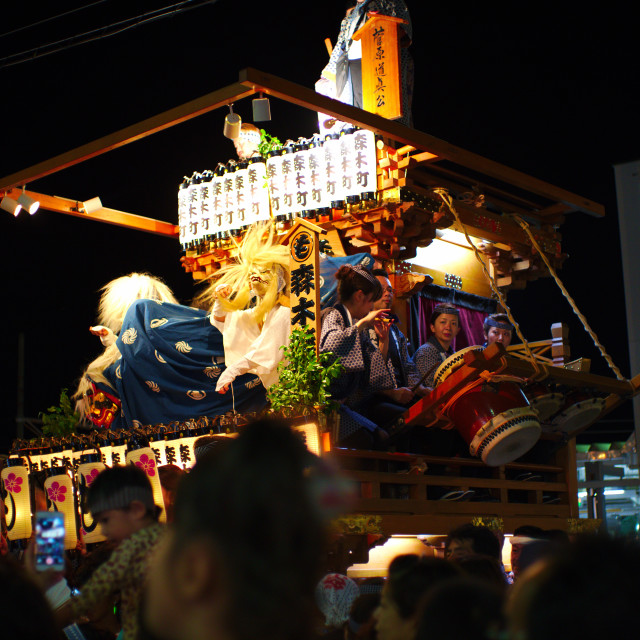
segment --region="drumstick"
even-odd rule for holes
[[[432,373],[434,372],[436,368],[440,366],[443,363],[435,363],[422,377],[419,382],[414,385],[411,389],[412,392],[415,392],[431,374]]]
[[[332,46],[330,38],[325,38],[324,42],[328,52],[329,56],[333,55],[332,54],[333,47]]]

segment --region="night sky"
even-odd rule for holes
[[[415,1],[407,3],[412,15],[416,83],[413,107],[415,128],[606,205],[604,220],[573,213],[561,228],[564,250],[570,255],[560,275],[624,375],[629,375],[623,284],[620,259],[613,165],[640,157],[637,115],[640,111],[631,20],[623,13],[590,13],[578,2],[549,11],[538,3],[513,3],[505,9],[490,3],[465,4]],[[0,62],[1,100],[0,176],[7,175],[237,81],[239,70],[251,66],[311,88],[327,60],[324,37],[335,39],[348,2],[280,2],[266,3],[220,0],[163,20],[144,24],[114,36],[9,67]],[[99,342],[86,330],[94,321],[99,288],[113,278],[138,269],[163,277],[184,302],[196,292],[190,275],[183,273],[177,241],[43,211],[34,216],[0,213],[0,237],[3,266],[2,359],[5,383],[1,386],[0,450],[5,450],[15,431],[18,333],[25,334],[25,415],[33,417],[56,402],[61,388],[73,389],[83,368],[99,351]],[[28,185],[34,191],[83,200],[99,195],[104,206],[171,222],[177,221],[176,192],[182,177],[234,156],[232,143],[221,135],[224,110],[219,110]],[[568,321],[573,356],[591,357],[593,372],[606,374],[608,369],[550,278],[544,278],[508,296],[527,339],[547,339],[551,322]],[[167,6],[159,0],[132,3],[104,0],[87,9],[18,33],[0,36],[1,58]],[[316,115],[272,98],[269,132],[284,140],[315,132]],[[91,3],[56,2],[43,9],[19,3],[3,10],[0,34]],[[610,438],[621,439],[631,428],[629,403],[604,426],[595,426],[593,439],[608,439],[596,432],[608,428]],[[236,104],[236,110],[250,122],[250,99]]]

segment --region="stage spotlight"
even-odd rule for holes
[[[271,121],[270,104],[269,99],[264,97],[262,93],[260,93],[260,97],[252,100],[253,118],[254,122],[267,121]]]
[[[229,106],[230,112],[226,115],[224,124],[223,135],[228,138],[233,140],[239,137],[241,128],[242,121],[240,116],[233,112],[233,106],[231,103]]]
[[[103,208],[102,202],[99,197],[94,197],[82,203],[82,207],[81,211],[87,214],[93,213]]]
[[[27,195],[23,191],[22,195],[19,197],[17,202],[32,216],[38,209],[40,205],[39,201],[34,199]]]
[[[0,208],[12,214],[17,217],[22,208],[22,205],[12,198],[4,196],[0,202]]]

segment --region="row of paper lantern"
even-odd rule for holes
[[[30,470],[45,470],[47,475],[44,485],[48,510],[62,512],[65,518],[65,549],[74,549],[78,541],[78,530],[81,529],[84,543],[93,543],[105,540],[89,513],[85,508],[84,498],[89,487],[100,472],[108,466],[122,462],[135,465],[144,470],[152,486],[155,505],[161,508],[160,521],[167,521],[158,468],[172,459],[171,451],[174,447],[190,449],[190,462],[182,461],[181,467],[191,466],[194,459],[193,442],[198,438],[190,437],[175,440],[152,442],[150,446],[127,450],[127,445],[104,447],[98,452],[68,452],[80,460],[75,473],[71,464],[56,466],[47,466],[52,457],[62,455],[53,453],[9,457],[0,475],[2,482],[8,540],[13,541],[31,538],[32,532],[32,516],[30,484]]]
[[[267,159],[259,158],[235,165],[232,171],[224,167],[215,172],[209,170],[202,173],[196,173],[181,184],[178,194],[178,220],[181,244],[185,247],[209,238],[218,236],[269,218],[293,217],[305,211],[336,207],[348,198],[376,192],[376,141],[373,132],[361,129],[347,129],[338,134],[327,135],[325,139],[315,138],[271,152]]]

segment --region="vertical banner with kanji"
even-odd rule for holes
[[[291,321],[291,329],[301,326],[310,326],[315,336],[317,350],[320,327],[320,285],[319,262],[319,236],[324,230],[305,220],[298,220],[296,226],[290,231],[285,240],[289,244]]]
[[[402,116],[402,108],[399,59],[398,27],[407,21],[388,16],[373,14],[369,14],[370,18],[353,36],[353,40],[362,40],[362,75],[363,109],[389,119],[396,119]]]

